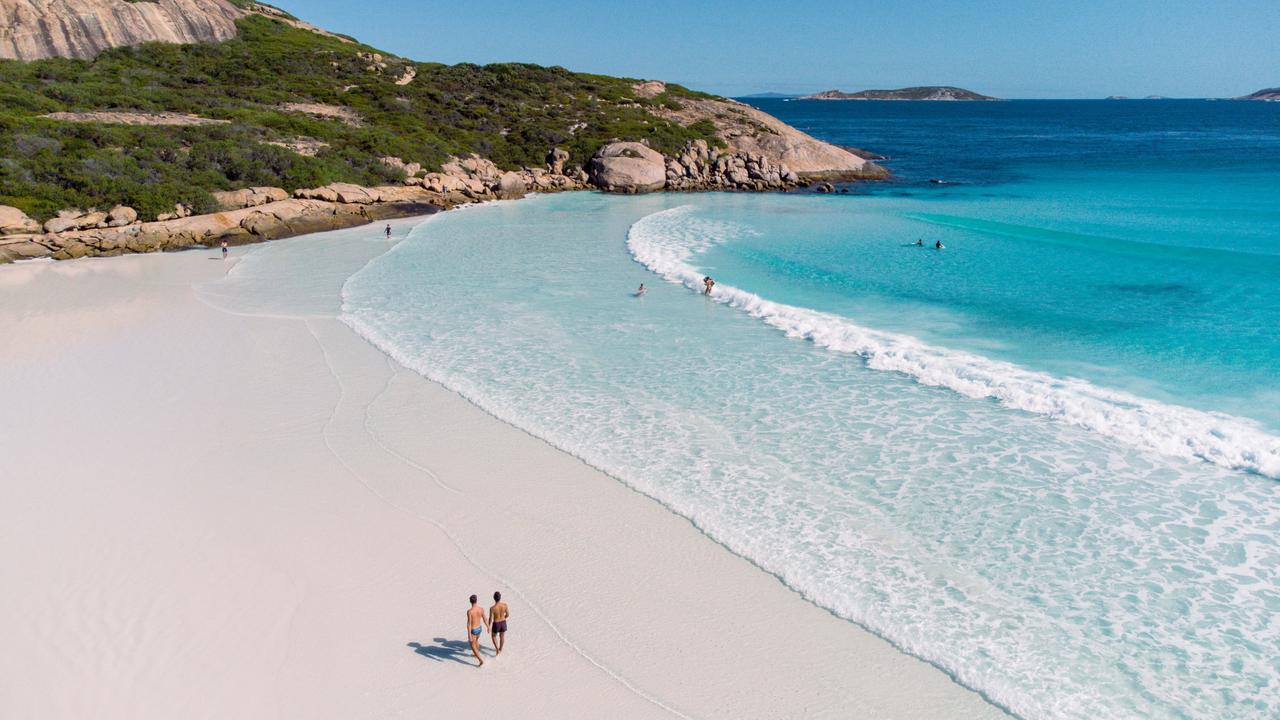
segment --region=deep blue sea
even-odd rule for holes
[[[822,606],[929,661],[1007,710],[1025,718],[1277,718],[1280,703],[1280,104],[1197,101],[1015,101],[988,103],[761,101],[758,106],[820,138],[885,154],[894,181],[850,186],[848,194],[683,194],[623,197],[576,193],[501,203],[436,216],[345,283],[346,322],[402,362],[654,498]],[[700,279],[709,273],[719,282],[712,297],[700,295]]]

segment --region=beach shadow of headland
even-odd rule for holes
[[[469,645],[466,641],[451,640],[441,637],[435,637],[432,645],[426,645],[416,642],[410,642],[406,645],[412,649],[415,653],[438,662],[452,661],[470,665],[476,664],[471,653]]]

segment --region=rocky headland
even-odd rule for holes
[[[474,156],[449,160],[439,172],[424,172],[419,165],[391,157],[382,160],[408,174],[403,184],[368,187],[343,182],[289,192],[280,187],[258,186],[212,193],[220,208],[214,213],[196,214],[182,203],[148,223],[140,220],[135,209],[119,205],[106,210],[68,208],[42,224],[15,207],[0,205],[0,263],[39,258],[65,259],[176,250],[221,244],[240,245],[317,232],[346,228],[392,218],[429,214],[466,204],[522,197],[531,192],[555,192],[593,189],[628,194],[661,191],[735,190],[746,191],[783,191],[816,183],[819,192],[831,192],[832,186],[819,178],[881,178],[887,175],[883,169],[843,149],[832,155],[841,165],[802,175],[773,154],[711,147],[705,140],[689,141],[676,157],[666,157],[640,142],[620,141],[604,144],[583,169],[566,167],[568,153],[557,147],[548,152],[546,166],[506,172],[487,159]],[[817,153],[817,147],[805,143],[794,157]]]
[[[63,259],[254,242],[433,212],[462,204],[520,197],[527,193],[594,189],[620,193],[717,190],[784,191],[811,185],[830,192],[831,182],[882,179],[888,173],[865,157],[822,142],[749,105],[663,83],[580,75],[536,66],[433,66],[390,56],[305,23],[264,4],[223,0],[0,0],[0,56],[39,64],[44,57],[97,58],[75,74],[57,72],[57,89],[15,64],[0,79],[0,89],[14,98],[12,123],[0,127],[0,180],[7,180],[6,204],[0,204],[0,262],[37,258]],[[139,44],[227,42],[227,60],[205,48],[190,56],[204,68],[198,86],[163,70],[172,57]],[[381,145],[395,153],[368,157],[369,148]],[[251,70],[259,80],[244,88],[243,70]]]

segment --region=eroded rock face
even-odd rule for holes
[[[565,166],[571,156],[568,151],[561,148],[554,148],[547,153],[546,160],[548,169],[551,173],[559,175],[564,173]]]
[[[715,124],[728,153],[765,158],[774,165],[784,166],[802,180],[828,180],[880,179],[889,176],[884,169],[844,149],[817,139],[757,109],[732,100],[681,97],[677,108],[661,106],[651,109],[656,114],[684,125],[707,119]]]
[[[689,141],[676,156],[666,160],[666,189],[670,191],[719,189],[755,191],[774,190],[788,190],[802,184],[802,177],[785,163],[775,162],[766,154],[740,150],[736,151],[711,147],[703,140]]]
[[[157,0],[153,2],[128,2],[124,0],[0,0],[0,58],[30,60],[52,57],[91,58],[106,49],[155,41],[175,43],[213,42],[230,39],[236,35],[235,21],[247,13],[225,0]]]
[[[107,223],[107,213],[92,210],[85,212],[75,209],[59,211],[59,216],[46,221],[44,225],[44,233],[58,233],[70,231],[105,227]]]
[[[592,183],[603,190],[624,193],[640,193],[660,190],[665,186],[667,177],[665,160],[661,154],[638,142],[614,142],[602,146],[589,163],[587,169]]]
[[[502,175],[502,171],[490,160],[474,155],[463,158],[452,158],[441,166],[443,174],[461,178],[473,179],[485,183],[495,182]]]
[[[15,207],[0,205],[0,236],[7,235],[40,233],[41,225],[21,210]]]
[[[212,195],[221,210],[235,210],[250,207],[254,207],[287,199],[289,195],[285,190],[275,187],[251,187],[238,190],[213,192]]]
[[[137,221],[138,218],[137,213],[133,208],[121,205],[117,205],[110,210],[107,214],[106,221],[106,226],[111,227],[121,227],[129,225]]]

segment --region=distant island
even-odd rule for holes
[[[1260,90],[1249,95],[1243,96],[1236,99],[1247,100],[1254,100],[1274,102],[1280,102],[1280,87],[1274,87]]]
[[[837,90],[831,90],[804,96],[799,99],[807,100],[902,100],[925,101],[992,101],[998,99],[968,90],[949,86],[921,86],[889,90],[868,90],[852,93],[848,93]]]

